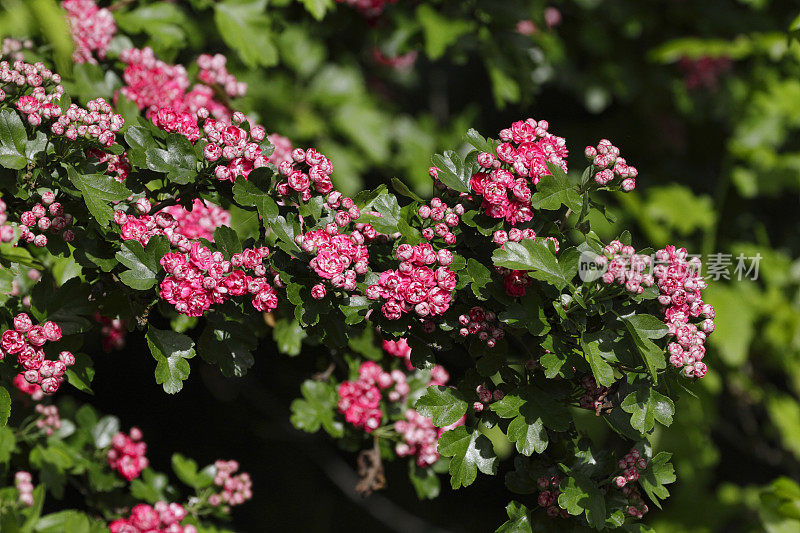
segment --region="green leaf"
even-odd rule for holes
[[[552,284],[560,290],[570,284],[576,273],[577,264],[571,254],[567,260],[559,263],[552,251],[543,241],[535,241],[531,239],[524,239],[519,242],[506,242],[503,247],[495,250],[492,257],[494,265],[517,270],[528,270],[530,276]]]
[[[119,274],[120,280],[128,286],[136,290],[148,290],[157,283],[157,277],[161,269],[160,261],[170,248],[167,239],[162,236],[154,236],[148,242],[147,247],[143,247],[140,242],[133,240],[126,240],[122,243],[120,251],[116,255],[117,260],[129,269]]]
[[[91,429],[92,436],[96,447],[100,449],[110,446],[113,436],[120,431],[120,423],[118,418],[110,415],[106,415],[98,420],[97,424]]]
[[[295,399],[291,404],[291,415],[290,420],[295,428],[311,433],[316,433],[322,426],[334,439],[343,436],[343,424],[335,418],[338,395],[333,385],[325,382],[310,380],[306,380],[301,387],[302,398]]]
[[[306,9],[315,19],[319,21],[323,19],[327,10],[333,9],[334,5],[333,0],[301,0],[299,1],[305,5]]]
[[[278,61],[278,52],[272,38],[271,21],[265,12],[268,0],[225,0],[214,5],[214,19],[219,33],[227,45],[237,51],[243,62],[249,67],[266,66],[273,66]]]
[[[167,178],[174,183],[184,185],[194,181],[197,176],[197,160],[193,146],[187,137],[178,133],[172,133],[167,136],[166,143],[166,150],[158,148],[151,148],[146,153],[147,168],[158,172],[167,174]]]
[[[497,471],[497,460],[490,440],[484,435],[474,429],[469,430],[464,426],[460,426],[452,430],[446,432],[440,437],[438,445],[438,452],[443,456],[451,458],[449,468],[451,476],[451,485],[453,489],[472,484],[476,478],[478,470],[488,475],[494,475]]]
[[[484,265],[473,258],[468,258],[466,266],[466,274],[471,278],[470,286],[476,297],[482,300],[485,300],[489,298],[488,291],[483,290],[487,284],[491,282],[491,271]]]
[[[391,183],[396,193],[407,198],[409,198],[418,202],[424,203],[424,200],[420,196],[415,193],[403,182],[397,178],[391,178]]]
[[[659,339],[668,334],[669,330],[664,321],[652,315],[646,314],[636,314],[623,317],[638,333],[642,338],[655,339]]]
[[[509,440],[516,442],[517,450],[528,457],[533,453],[542,453],[547,447],[549,443],[549,438],[545,427],[555,431],[562,432],[569,428],[571,418],[565,405],[555,400],[540,388],[532,385],[518,387],[498,401],[492,403],[489,408],[503,418],[513,418],[507,433]]]
[[[669,461],[673,454],[666,452],[658,452],[649,462],[646,468],[640,472],[639,481],[640,485],[651,500],[661,509],[660,500],[666,499],[669,495],[669,491],[664,485],[672,483],[676,481],[676,477],[673,465]]]
[[[400,214],[401,210],[396,198],[393,194],[385,193],[378,196],[363,207],[362,214],[357,221],[360,223],[366,223],[372,225],[374,229],[381,233],[391,234],[397,231],[400,218]],[[369,212],[374,211],[380,214],[380,216],[374,215]]]
[[[423,468],[418,466],[413,459],[409,461],[409,478],[419,499],[434,499],[439,495],[441,487],[440,482],[438,477],[432,468]]]
[[[432,418],[433,424],[438,427],[444,427],[454,423],[460,419],[466,413],[468,406],[461,393],[456,390],[449,387],[441,386],[429,386],[426,391],[416,402],[414,406],[415,410],[423,416]]]
[[[666,367],[666,358],[663,350],[660,348],[648,338],[642,336],[628,317],[621,317],[628,331],[631,335],[638,350],[655,385],[658,381],[658,370]]]
[[[521,302],[515,302],[507,306],[506,309],[499,314],[499,320],[515,327],[520,327],[524,328],[534,336],[541,336],[547,334],[551,328],[541,301],[538,295],[532,290],[528,290],[525,296],[521,298]]]
[[[174,453],[171,458],[172,468],[178,478],[185,484],[190,487],[196,488],[198,484],[198,465],[194,460],[187,458],[178,453]]]
[[[165,393],[174,394],[182,389],[184,380],[188,378],[190,371],[190,366],[187,360],[195,356],[194,341],[188,336],[169,330],[160,330],[148,325],[146,337],[147,343],[152,355],[157,362],[155,372],[156,382],[163,386]]]
[[[233,190],[234,201],[244,207],[256,207],[259,214],[265,221],[270,221],[279,214],[278,207],[274,200],[251,179],[249,180],[239,176],[234,183]],[[253,177],[251,172],[251,178]]]
[[[533,533],[529,511],[525,506],[512,500],[506,507],[506,511],[509,519],[498,528],[495,533]]]
[[[549,438],[541,418],[534,418],[530,424],[524,416],[518,416],[511,421],[508,427],[507,432],[508,439],[512,442],[515,442],[518,452],[526,456],[530,456],[534,453],[543,453],[546,449],[549,443]]]
[[[254,363],[252,352],[257,347],[257,341],[251,329],[243,323],[217,318],[209,318],[206,326],[198,341],[197,351],[206,362],[219,365],[223,375],[227,377],[235,376],[242,377]]]
[[[481,152],[495,153],[496,149],[494,143],[491,139],[484,138],[477,130],[471,128],[465,135],[465,141]]]
[[[165,500],[165,489],[167,489],[168,478],[165,474],[157,473],[148,468],[142,472],[142,476],[132,481],[130,485],[132,496],[139,500],[143,500],[152,504],[160,500]]]
[[[7,423],[11,413],[11,398],[8,390],[3,387],[0,387],[0,428],[5,427]]]
[[[77,389],[87,393],[92,394],[91,384],[95,375],[95,371],[91,357],[83,353],[79,353],[75,355],[75,364],[67,370],[66,374],[68,382]]]
[[[575,185],[571,182],[566,174],[560,167],[551,163],[546,163],[551,173],[542,177],[536,187],[537,192],[533,194],[531,201],[534,209],[556,210],[565,205],[574,212],[580,212],[582,204],[582,200]]]
[[[113,211],[112,202],[125,200],[133,193],[109,174],[90,174],[86,175],[78,173],[71,165],[67,170],[69,179],[81,193],[84,201],[90,213],[101,227],[106,228],[113,217]]]
[[[300,355],[302,347],[302,342],[307,336],[305,331],[298,321],[287,318],[282,318],[276,322],[273,332],[273,337],[281,353],[292,356]]]
[[[439,14],[435,8],[427,4],[421,4],[416,11],[416,19],[421,24],[425,38],[425,50],[428,57],[432,59],[439,59],[448,48],[452,45],[463,35],[470,33],[475,27],[474,21],[457,19],[443,14]]]
[[[24,125],[19,116],[14,110],[6,108],[0,111],[0,166],[16,170],[23,169],[27,165],[28,161],[25,155],[25,147],[27,139],[27,133]]]
[[[0,428],[0,464],[3,464],[9,461],[16,448],[16,439],[12,428],[5,426]]]
[[[581,346],[585,356],[590,365],[593,374],[598,384],[609,388],[615,381],[613,368],[606,361],[603,357],[600,349],[598,340],[587,341],[587,336],[583,335],[581,339]]]
[[[672,400],[644,384],[625,398],[621,404],[623,411],[631,414],[631,426],[643,434],[651,431],[657,421],[666,426],[671,425],[674,414],[674,404]]]
[[[226,260],[230,260],[232,255],[242,252],[242,244],[236,231],[227,226],[219,226],[214,233],[214,242],[219,250],[222,251]]]
[[[601,491],[587,476],[577,472],[571,472],[569,477],[562,481],[561,486],[562,493],[558,499],[559,506],[567,511],[570,515],[576,516],[585,513],[589,525],[597,529],[603,529],[606,517],[606,507],[605,500]]]
[[[472,175],[470,169],[465,168],[465,161],[454,151],[446,151],[442,154],[435,154],[431,160],[433,165],[438,168],[438,178],[443,184],[452,189],[459,192],[470,193],[470,182]]]

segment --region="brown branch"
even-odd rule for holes
[[[361,478],[354,489],[360,496],[364,497],[368,496],[373,492],[381,489],[386,486],[386,480],[383,466],[380,455],[379,439],[375,437],[372,449],[366,450],[362,450],[359,454],[357,459],[358,473]]]

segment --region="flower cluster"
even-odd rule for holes
[[[636,254],[634,248],[629,245],[624,245],[619,240],[615,240],[603,248],[603,255],[596,256],[595,263],[600,267],[606,269],[601,278],[604,284],[616,283],[623,286],[629,291],[635,294],[642,293],[645,287],[651,287],[654,282],[654,276],[648,272],[652,264],[652,257],[642,254]]]
[[[476,386],[476,393],[479,399],[479,400],[473,403],[473,409],[478,413],[482,412],[487,405],[492,402],[501,400],[506,395],[502,390],[498,388],[493,391],[488,388],[483,384]]]
[[[712,91],[717,89],[719,76],[730,70],[732,63],[729,57],[723,56],[717,57],[705,56],[694,59],[684,56],[679,60],[678,65],[684,74],[684,83],[687,89],[691,90],[702,88]]]
[[[214,242],[214,231],[221,226],[229,226],[231,219],[230,213],[226,210],[205,200],[195,199],[190,211],[178,205],[168,206],[162,210],[173,217],[177,224],[174,232],[189,239],[203,238]]]
[[[186,517],[187,513],[183,506],[179,504],[160,501],[151,506],[146,504],[140,504],[133,507],[128,518],[124,518],[113,521],[108,526],[111,533],[197,533],[196,527],[192,525],[181,526],[180,522]]]
[[[446,244],[451,245],[455,244],[457,239],[451,228],[458,227],[460,220],[460,216],[464,214],[465,210],[463,204],[457,204],[451,208],[439,198],[435,197],[431,200],[429,205],[423,205],[419,207],[418,214],[423,221],[430,220],[431,224],[422,229],[422,234],[425,239],[430,241],[437,237],[441,238]]]
[[[277,133],[272,133],[267,136],[267,140],[273,145],[274,149],[273,153],[268,158],[269,162],[277,167],[279,165],[284,162],[291,164],[293,160],[292,158],[292,154],[294,147],[290,139]]]
[[[672,342],[667,346],[670,356],[669,361],[676,368],[681,368],[685,376],[701,378],[706,375],[707,367],[702,361],[705,354],[705,342],[707,335],[714,331],[715,325],[714,320],[715,312],[713,306],[702,301],[701,290],[706,288],[707,283],[700,274],[701,264],[699,258],[694,257],[687,261],[687,251],[683,248],[677,249],[672,245],[656,252],[656,265],[653,270],[660,292],[658,299],[665,309],[665,322],[669,328],[669,333],[677,338],[677,342]],[[698,319],[705,317],[698,325],[689,321],[693,318]]]
[[[209,140],[204,149],[204,156],[207,161],[215,163],[214,172],[217,179],[221,181],[234,181],[238,175],[247,178],[253,169],[267,166],[269,160],[263,153],[259,143],[265,139],[266,133],[262,126],[254,126],[247,130],[240,126],[246,121],[246,117],[238,112],[233,115],[232,122],[207,118],[205,113],[200,113],[202,123],[203,138]]]
[[[560,508],[558,504],[558,498],[561,493],[559,486],[561,481],[560,477],[556,475],[548,479],[547,477],[540,477],[537,481],[537,487],[539,491],[537,499],[538,505],[546,509],[546,513],[548,517],[553,518],[560,517],[565,518],[570,517],[566,510]]]
[[[338,390],[339,397],[338,410],[344,415],[347,422],[369,433],[379,427],[384,414],[380,408],[381,394],[380,390],[376,385],[375,374],[383,371],[379,367],[376,373],[371,366],[376,363],[364,362],[359,370],[359,379],[355,381],[345,381],[340,384]],[[393,384],[393,380],[389,374],[389,378]]]
[[[141,471],[148,467],[149,461],[145,456],[147,448],[146,443],[142,441],[142,433],[138,428],[134,427],[129,430],[129,436],[122,432],[115,434],[112,439],[112,446],[107,453],[107,461],[112,469],[118,471],[121,476],[127,480],[130,481],[136,478],[140,475]]]
[[[277,165],[279,175],[282,179],[276,186],[278,194],[282,196],[292,196],[296,194],[303,203],[310,200],[314,192],[325,195],[332,192],[334,188],[330,176],[333,170],[332,162],[325,156],[313,148],[306,150],[297,148],[292,151],[292,161],[283,161]],[[343,201],[340,194],[334,194],[332,199],[328,197],[328,205],[335,209],[339,201]],[[352,217],[348,215],[348,223]],[[342,228],[346,223],[339,226]]]
[[[70,28],[75,48],[72,59],[77,63],[97,63],[93,53],[100,59],[105,59],[106,53],[117,29],[111,10],[104,8],[99,8],[94,0],[63,0],[60,5],[67,13]]]
[[[617,178],[621,179],[619,186],[622,191],[629,192],[635,189],[636,184],[635,180],[638,175],[637,167],[629,166],[624,158],[620,157],[620,150],[607,139],[602,139],[596,147],[588,146],[585,148],[584,155],[592,162],[593,170],[598,170],[594,175],[594,179],[596,183],[602,186],[606,186]]]
[[[400,263],[397,270],[387,270],[380,274],[378,284],[369,285],[365,295],[370,299],[383,299],[382,313],[387,319],[394,320],[398,319],[405,313],[413,312],[420,317],[435,316],[443,314],[449,308],[453,292],[457,282],[456,274],[447,267],[453,262],[452,253],[446,249],[435,251],[428,242],[414,246],[404,243],[397,247],[396,256]],[[435,271],[427,265],[440,264]]]
[[[478,164],[484,169],[471,176],[470,189],[483,199],[481,206],[487,215],[493,218],[505,219],[511,226],[526,222],[532,219],[531,199],[532,193],[529,184],[537,185],[543,176],[550,174],[547,163],[561,167],[566,173],[567,167],[565,159],[568,155],[565,140],[547,132],[549,124],[543,120],[538,122],[532,119],[518,122],[500,132],[501,143],[496,147],[496,153],[483,152],[478,155]]]
[[[399,0],[335,0],[340,3],[345,3],[359,11],[367,17],[376,17],[381,15],[386,5],[397,2]]]
[[[227,505],[232,506],[239,505],[252,498],[252,482],[248,473],[244,472],[234,475],[239,470],[239,465],[237,461],[233,460],[229,461],[219,460],[214,463],[216,470],[216,474],[214,478],[214,484],[223,489],[221,493],[209,495],[209,504],[215,507],[222,505]]]
[[[440,456],[437,450],[439,437],[445,432],[464,424],[465,417],[450,425],[442,428],[438,428],[434,426],[431,418],[426,418],[413,409],[407,409],[404,415],[404,419],[395,422],[394,428],[403,440],[395,445],[395,451],[399,457],[414,456],[416,460],[416,464],[421,467],[428,467],[437,461]],[[431,385],[436,384],[432,380]]]
[[[392,356],[403,359],[407,370],[413,370],[413,365],[411,362],[410,358],[412,350],[405,338],[402,338],[397,340],[383,340],[382,345],[383,349]]]
[[[159,261],[167,275],[160,285],[160,297],[175,306],[176,311],[188,316],[199,317],[214,304],[222,304],[233,296],[252,295],[251,303],[257,311],[269,311],[277,307],[277,294],[266,278],[267,270],[263,263],[269,254],[269,249],[265,247],[246,249],[241,253],[233,255],[230,261],[225,260],[222,252],[214,252],[197,242],[192,242],[189,251],[185,253],[169,252]],[[255,275],[250,277],[245,270],[253,271]]]
[[[48,436],[53,435],[54,431],[61,428],[61,420],[59,415],[58,408],[54,405],[45,406],[39,403],[35,408],[40,417],[36,422],[36,426]]]
[[[13,385],[22,393],[30,396],[33,401],[39,401],[45,396],[40,386],[36,384],[28,383],[25,378],[24,372],[20,372],[13,378]]]
[[[143,49],[133,49],[124,50],[120,55],[120,60],[127,65],[123,72],[123,80],[125,84],[119,91],[127,99],[137,104],[140,110],[147,110],[148,118],[160,108],[169,107],[181,110],[183,99],[190,84],[185,68],[180,65],[171,65],[156,58],[152,49],[147,47]]]
[[[363,244],[364,240],[360,232],[354,231],[349,235],[338,232],[338,226],[334,225],[331,229],[332,234],[325,230],[312,230],[297,240],[304,251],[316,254],[309,262],[310,266],[319,277],[330,281],[331,285],[346,292],[354,291],[357,287],[357,276],[365,274],[368,270],[369,255],[367,247]],[[324,297],[324,286],[318,285],[322,289]]]
[[[19,503],[26,507],[30,507],[34,504],[32,477],[30,473],[26,471],[19,471],[15,473],[14,480],[16,489],[18,493],[18,499]]]
[[[391,56],[384,54],[380,48],[376,46],[372,50],[373,59],[377,64],[389,67],[399,71],[407,71],[411,69],[417,60],[418,55],[418,51],[414,50],[400,55]]]
[[[8,57],[13,61],[20,60],[24,60],[24,51],[32,48],[34,43],[30,40],[26,40],[22,41],[14,38],[4,38],[0,47],[0,57]]]
[[[236,77],[228,72],[226,65],[227,60],[225,56],[221,54],[216,54],[212,56],[208,54],[201,54],[196,61],[199,68],[198,79],[209,86],[217,85],[223,89],[228,97],[234,98],[244,96],[247,90],[247,84],[242,82],[237,81]]]
[[[592,410],[598,413],[604,408],[604,401],[610,388],[598,385],[595,379],[592,375],[586,375],[581,380],[581,385],[584,389],[584,393],[579,400],[579,406],[582,408]]]
[[[74,232],[70,229],[65,229],[73,222],[73,215],[64,212],[63,204],[55,201],[55,193],[48,191],[41,194],[41,202],[34,204],[31,208],[20,215],[20,242],[32,243],[39,248],[47,245],[48,239],[44,232],[49,231],[60,235],[65,242],[72,242],[75,237]],[[0,240],[4,237],[3,230],[0,230]]]
[[[104,316],[97,312],[95,315],[95,321],[101,324],[102,347],[104,351],[109,352],[113,350],[121,350],[125,345],[125,339],[127,332],[125,322],[118,318],[111,318]]]
[[[20,313],[14,317],[13,322],[14,329],[5,330],[0,338],[0,360],[4,359],[7,354],[16,354],[18,363],[25,369],[23,373],[24,379],[30,384],[37,385],[45,395],[56,393],[62,382],[67,369],[75,363],[75,356],[70,351],[62,351],[59,356],[59,360],[54,361],[46,358],[43,346],[49,341],[56,342],[62,338],[61,328],[50,320],[41,325],[33,325],[31,318],[25,313]]]
[[[501,327],[494,312],[486,310],[479,306],[475,306],[467,313],[460,315],[458,319],[461,326],[459,333],[462,337],[466,337],[470,335],[477,335],[481,341],[485,341],[488,347],[494,347],[497,341],[503,338],[505,332]]]
[[[647,467],[647,461],[637,449],[633,449],[618,462],[618,468],[622,471],[620,475],[616,476],[613,481],[615,486],[621,489],[628,498],[628,505],[626,510],[629,515],[641,519],[649,510],[638,490],[633,484],[639,479],[640,471]]]
[[[119,155],[113,154],[94,148],[87,149],[87,155],[101,163],[106,163],[107,167],[105,173],[113,177],[121,183],[126,180],[131,170],[130,164],[125,153]]]

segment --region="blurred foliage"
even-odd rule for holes
[[[134,42],[114,42],[114,47],[151,46],[164,60],[191,59],[201,52],[226,52],[229,69],[249,84],[248,95],[235,104],[299,146],[316,146],[334,159],[336,184],[346,195],[397,176],[421,194],[431,195],[427,172],[429,155],[457,142],[470,125],[489,135],[520,117],[548,118],[555,133],[566,136],[571,147],[609,136],[640,170],[639,191],[608,207],[615,221],[607,223],[607,236],[624,227],[656,244],[677,243],[693,252],[761,255],[758,280],[723,280],[710,286],[707,299],[717,308],[717,334],[711,337],[710,372],[696,398],[682,399],[675,425],[658,433],[663,447],[676,451],[673,460],[680,480],[664,510],[651,516],[656,532],[745,531],[791,532],[800,530],[800,488],[794,480],[800,478],[800,235],[796,230],[800,184],[800,22],[797,6],[774,0],[562,0],[443,0],[427,2],[399,0],[374,19],[334,0],[116,1],[115,19]],[[65,26],[54,12],[55,0],[3,0],[0,27],[2,35],[37,35],[50,42],[61,63],[70,55]],[[71,78],[79,94],[103,90],[110,97],[121,81],[98,78],[90,65],[82,65]],[[418,52],[413,66],[391,67],[375,58],[395,58]],[[561,20],[547,26],[545,8],[557,7]],[[600,436],[608,430],[589,418],[586,428]],[[526,32],[517,31],[519,21],[531,21]],[[283,344],[295,342],[282,333],[275,340]],[[461,505],[464,516],[480,511]]]

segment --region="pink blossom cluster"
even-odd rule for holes
[[[230,225],[231,217],[230,212],[207,201],[196,198],[193,203],[190,211],[178,205],[168,206],[162,210],[173,217],[177,223],[175,232],[189,239],[203,238],[213,242],[216,228]]]
[[[483,384],[476,386],[476,393],[479,400],[473,403],[473,409],[478,413],[482,412],[487,405],[492,402],[501,400],[505,394],[500,388],[492,390]]]
[[[18,363],[25,369],[23,373],[24,378],[29,384],[38,385],[44,394],[52,394],[56,392],[62,383],[67,369],[75,363],[75,356],[70,351],[62,351],[57,361],[46,359],[43,346],[48,342],[58,342],[62,336],[61,328],[53,321],[47,321],[42,325],[34,325],[29,315],[25,313],[20,313],[13,318],[14,329],[5,330],[0,338],[0,360],[4,359],[7,354],[16,354]]]
[[[200,138],[200,132],[197,119],[193,114],[176,110],[171,107],[163,107],[149,114],[151,120],[154,125],[159,128],[170,133],[178,133],[184,136],[194,143]]]
[[[100,59],[105,59],[110,43],[116,32],[117,28],[111,10],[104,8],[99,8],[94,0],[63,0],[60,5],[67,13],[70,28],[75,48],[72,59],[77,63],[97,63],[93,53]]]
[[[598,385],[595,379],[592,375],[587,375],[582,378],[581,383],[584,390],[584,393],[579,400],[579,407],[586,409],[593,410],[598,413],[603,407],[604,403],[604,399],[608,393],[609,389],[608,387]]]
[[[383,349],[392,356],[403,359],[406,367],[410,371],[414,369],[410,359],[412,349],[408,344],[406,338],[401,338],[397,340],[383,340],[382,345]]]
[[[0,47],[0,57],[7,57],[13,61],[20,60],[24,60],[24,54],[23,50],[30,49],[34,46],[32,40],[26,40],[22,41],[14,38],[4,38]]]
[[[478,163],[483,170],[475,173],[470,179],[470,189],[483,199],[481,206],[487,215],[493,218],[505,219],[511,226],[526,222],[532,219],[531,199],[532,193],[529,184],[537,185],[542,176],[550,174],[547,164],[554,164],[567,171],[565,158],[568,154],[565,139],[546,132],[550,124],[543,120],[538,122],[532,119],[518,122],[500,132],[501,143],[497,146],[496,153],[483,152],[478,155]]]
[[[494,312],[486,310],[478,305],[470,309],[468,313],[461,314],[458,319],[461,326],[459,333],[462,337],[466,337],[470,335],[477,335],[480,340],[486,342],[488,347],[494,347],[497,341],[503,338],[505,333],[498,321],[497,316]]]
[[[61,420],[59,415],[58,408],[54,405],[45,406],[39,403],[35,408],[36,412],[40,415],[36,422],[37,428],[43,431],[48,436],[52,435],[56,430],[61,428]]]
[[[339,3],[345,3],[361,12],[364,16],[372,18],[381,15],[386,6],[386,5],[397,2],[399,0],[335,0]]]
[[[267,138],[274,148],[273,153],[268,157],[269,162],[276,166],[280,165],[282,162],[293,163],[292,154],[294,147],[290,139],[277,133],[272,133],[267,136]]]
[[[106,174],[111,176],[121,183],[125,181],[132,169],[125,153],[119,155],[113,154],[94,148],[87,149],[87,155],[98,160],[102,163],[107,163]]]
[[[428,467],[435,463],[440,457],[437,448],[439,439],[442,434],[465,423],[465,416],[451,425],[442,428],[438,428],[434,426],[431,418],[426,418],[413,409],[406,409],[403,420],[399,420],[394,423],[394,428],[403,440],[395,445],[395,451],[399,457],[414,456],[416,460],[416,464],[421,467]]]
[[[365,361],[359,370],[359,378],[355,381],[345,381],[340,384],[338,390],[339,400],[337,405],[340,413],[344,414],[346,421],[356,427],[370,433],[380,426],[383,417],[383,413],[380,407],[381,395],[380,389],[376,386],[376,382],[372,377],[374,373]]]
[[[312,230],[304,235],[298,240],[303,250],[316,255],[310,260],[309,265],[319,277],[330,282],[334,287],[346,292],[354,291],[357,287],[357,276],[362,275],[368,272],[369,253],[367,247],[363,244],[364,240],[360,232],[354,231],[349,235],[344,233],[338,233],[339,228],[334,224],[332,228],[333,234],[325,230]],[[325,286],[319,285],[323,292]]]
[[[236,77],[228,72],[226,66],[227,58],[223,55],[218,53],[214,55],[206,54],[201,54],[196,61],[199,68],[198,79],[207,85],[212,86],[219,86],[224,90],[227,96],[232,98],[244,96],[247,90],[247,84],[237,80]]]
[[[147,448],[146,443],[142,441],[143,434],[138,428],[134,427],[129,430],[129,436],[122,432],[116,433],[112,439],[112,446],[107,453],[107,461],[111,468],[116,471],[129,482],[140,475],[141,471],[148,467],[149,461],[145,456]]]
[[[376,46],[373,49],[373,59],[377,64],[389,67],[396,70],[403,71],[407,71],[411,69],[417,60],[418,55],[418,51],[414,50],[401,55],[390,56],[383,53],[380,48]]]
[[[26,507],[30,507],[34,504],[32,477],[30,473],[26,471],[19,471],[15,473],[14,480],[16,489],[18,493],[18,499],[19,503]]]
[[[8,221],[7,204],[0,198],[0,242],[6,243],[11,242],[16,238],[16,232],[14,228]]]
[[[19,242],[33,243],[36,247],[46,247],[48,239],[44,232],[59,233],[65,242],[72,242],[75,237],[74,232],[70,229],[65,229],[73,222],[73,215],[64,212],[63,204],[55,201],[56,196],[52,191],[46,191],[41,194],[41,202],[34,204],[31,208],[21,214],[19,227],[20,233]],[[4,238],[4,230],[0,229],[0,239]]]
[[[186,517],[187,513],[183,506],[179,504],[160,501],[151,506],[146,504],[139,504],[132,508],[129,517],[118,519],[110,523],[108,527],[111,533],[197,533],[196,527],[192,525],[181,526],[180,522]]]
[[[684,83],[689,90],[704,88],[711,91],[715,91],[718,86],[718,78],[730,69],[732,65],[730,58],[723,56],[718,57],[704,56],[695,59],[685,56],[679,60],[678,65],[684,74]]]
[[[437,237],[443,239],[446,244],[451,245],[455,244],[457,239],[451,228],[456,228],[460,222],[460,216],[464,214],[465,210],[463,204],[457,204],[451,208],[439,198],[435,197],[430,200],[430,205],[423,205],[419,207],[418,212],[419,217],[424,221],[430,221],[430,225],[428,225],[422,229],[422,234],[425,239],[430,241]]]
[[[121,350],[125,345],[125,339],[127,332],[125,321],[117,318],[112,318],[101,315],[98,311],[95,314],[95,321],[101,324],[102,347],[104,351],[109,352],[113,350]]]
[[[238,462],[234,460],[229,461],[219,460],[214,463],[216,470],[216,474],[214,478],[214,484],[223,489],[221,493],[209,495],[209,504],[215,507],[222,505],[227,505],[232,506],[239,505],[252,498],[252,482],[248,473],[244,472],[235,475],[239,468]]]
[[[277,165],[279,175],[282,180],[276,185],[278,194],[282,196],[297,196],[301,202],[306,202],[310,200],[314,192],[324,195],[331,193],[334,189],[330,176],[333,170],[333,166],[331,160],[313,148],[306,150],[297,148],[292,151],[292,162],[284,161]],[[331,201],[329,197],[328,205],[334,208],[339,207],[331,204],[337,204],[341,199],[340,193],[336,192]]]
[[[28,383],[25,378],[24,372],[17,373],[13,380],[14,386],[22,393],[30,396],[33,401],[40,401],[44,396],[41,387],[36,384]]]
[[[635,179],[638,175],[638,170],[633,166],[628,165],[625,159],[621,157],[619,148],[615,146],[607,139],[602,139],[596,147],[588,146],[585,148],[584,155],[592,162],[593,172],[596,168],[597,172],[593,175],[596,183],[604,187],[619,177],[622,180],[619,184],[621,190],[625,192],[629,192],[635,189],[636,183]]]
[[[222,181],[234,181],[238,175],[247,178],[253,169],[267,166],[269,160],[263,153],[258,143],[262,142],[266,136],[266,132],[262,126],[254,126],[247,130],[240,126],[247,120],[243,113],[235,112],[231,122],[206,118],[204,112],[199,115],[204,120],[202,128],[204,139],[209,140],[204,149],[204,158],[211,163],[216,163],[214,170],[216,178]]]
[[[624,287],[629,291],[635,294],[642,293],[645,287],[651,287],[654,283],[654,277],[649,271],[652,264],[652,258],[647,255],[635,253],[635,249],[629,245],[624,245],[620,240],[615,240],[604,247],[602,255],[596,256],[595,263],[601,268],[606,268],[601,278],[604,284],[615,283]]]
[[[620,475],[616,476],[613,481],[615,486],[621,489],[624,494],[628,497],[628,506],[626,510],[629,515],[639,519],[641,519],[649,510],[638,490],[633,484],[639,479],[640,471],[647,467],[647,461],[637,449],[633,449],[618,462],[618,468],[622,471]]]
[[[558,504],[558,498],[561,493],[559,486],[562,479],[556,475],[549,478],[542,476],[537,481],[537,487],[539,491],[537,499],[538,505],[546,510],[547,516],[551,518],[561,517],[568,519],[569,515],[566,510],[560,508]]]
[[[413,312],[420,317],[437,316],[443,314],[449,308],[457,280],[456,274],[447,267],[453,262],[452,253],[446,249],[435,250],[428,242],[414,246],[403,243],[397,247],[396,256],[400,263],[397,270],[388,270],[380,273],[378,283],[367,287],[366,295],[370,300],[383,299],[382,312],[387,319],[397,320],[405,313]],[[428,266],[432,266],[438,262],[440,266],[434,270]]]
[[[38,126],[42,120],[42,115],[47,118],[58,117],[61,112],[61,108],[51,102],[59,100],[64,93],[64,88],[61,84],[61,76],[46,68],[43,63],[39,62],[32,64],[19,59],[10,64],[6,61],[0,61],[0,81],[5,90],[0,89],[0,101],[6,100],[7,96],[6,91],[15,91],[17,95],[16,107],[28,120],[31,125]]]
[[[668,344],[669,361],[676,368],[680,368],[686,377],[704,378],[708,369],[702,361],[705,354],[705,342],[708,334],[714,331],[715,327],[714,319],[715,313],[713,306],[702,301],[701,291],[707,287],[707,282],[701,277],[701,263],[699,258],[693,257],[687,261],[687,251],[683,248],[677,249],[672,245],[656,252],[656,264],[653,270],[660,292],[659,301],[665,309],[665,322],[669,328],[669,332],[678,341]],[[690,319],[703,319],[698,323],[691,323]]]
[[[277,294],[266,278],[267,270],[263,263],[269,254],[269,249],[265,247],[247,249],[232,256],[230,261],[225,260],[222,252],[214,252],[197,242],[192,242],[189,251],[184,253],[169,252],[159,261],[167,275],[160,285],[160,297],[175,306],[176,312],[195,317],[201,316],[214,304],[222,304],[233,296],[251,295],[251,303],[257,311],[270,311],[277,307]],[[256,275],[250,276],[245,272],[251,271]]]

